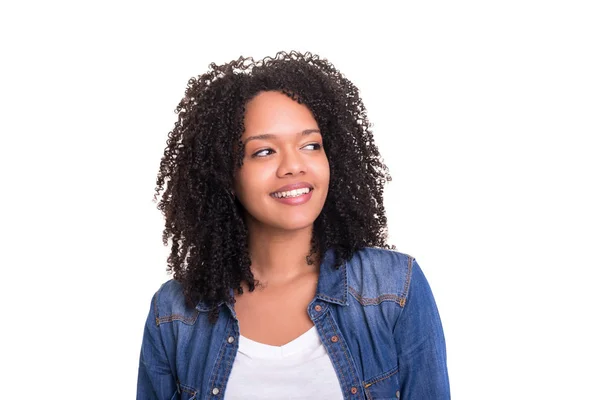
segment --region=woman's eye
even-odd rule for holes
[[[265,153],[270,152],[272,153],[274,151],[271,149],[264,149],[252,154],[253,159],[255,157],[264,157],[270,154],[271,153],[267,154]]]
[[[311,149],[316,150],[322,149],[321,148],[321,144],[317,143],[312,143],[307,145],[303,148],[312,147],[310,146],[314,147]]]

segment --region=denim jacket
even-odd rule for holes
[[[396,399],[441,400],[450,398],[444,335],[438,311],[430,288],[422,271],[412,257],[395,251],[375,248],[365,248],[358,251],[338,269],[334,269],[334,253],[330,250],[326,252],[321,263],[316,294],[307,309],[336,372],[345,399]],[[194,309],[186,308],[181,286],[176,280],[170,280],[163,284],[153,297],[143,336],[138,375],[137,399],[223,399],[228,379],[238,347],[239,329],[234,307],[225,303],[221,304],[219,318],[215,325],[208,322],[208,307],[201,301]]]

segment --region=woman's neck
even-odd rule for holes
[[[287,283],[307,273],[318,271],[319,265],[318,261],[309,266],[305,257],[310,253],[310,247],[313,228],[310,226],[301,230],[289,231],[276,231],[269,229],[255,227],[249,230],[249,251],[252,262],[252,269],[255,279],[272,284]]]

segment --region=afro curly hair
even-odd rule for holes
[[[234,172],[244,164],[241,139],[244,128],[245,104],[262,91],[279,91],[309,108],[319,126],[330,167],[330,182],[328,195],[322,211],[314,223],[308,263],[314,262],[313,255],[320,256],[329,249],[334,251],[336,269],[362,247],[396,248],[387,244],[387,222],[383,202],[383,187],[391,178],[375,144],[359,90],[330,63],[314,54],[291,51],[257,61],[242,57],[222,65],[211,63],[209,72],[189,80],[184,97],[175,109],[178,119],[169,135],[157,178],[154,200],[164,191],[157,207],[166,219],[162,239],[165,246],[173,239],[167,269],[182,286],[187,306],[194,307],[202,300],[212,309],[210,320],[217,321],[218,306],[225,302],[234,303],[233,290],[242,293],[241,281],[247,282],[250,291],[254,290],[257,283],[253,276],[248,248],[248,231],[245,225],[243,207],[232,194]]]

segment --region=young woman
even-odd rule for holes
[[[387,229],[383,203],[383,185],[391,179],[374,142],[359,90],[329,63],[316,55],[279,52],[275,57],[257,61],[243,57],[224,65],[210,64],[211,71],[189,81],[185,96],[176,109],[179,119],[170,135],[157,179],[156,197],[164,191],[158,206],[167,220],[162,242],[173,241],[168,265],[175,278],[163,284],[153,297],[143,337],[138,378],[138,399],[446,399],[450,397],[443,332],[434,299],[424,275],[414,259],[386,245]]]

